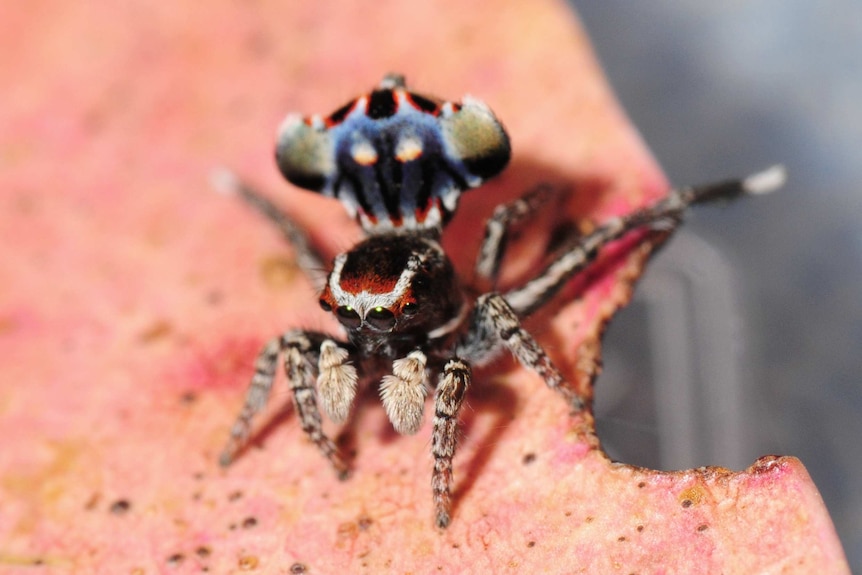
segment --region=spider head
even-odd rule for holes
[[[398,235],[380,235],[370,237],[349,251],[337,256],[320,299],[321,308],[335,315],[353,341],[368,339],[380,341],[393,337],[406,340],[405,344],[417,343],[457,317],[462,306],[462,298],[451,263],[436,241],[422,237]]]

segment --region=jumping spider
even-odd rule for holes
[[[295,185],[339,199],[362,227],[368,237],[333,260],[318,302],[343,325],[343,338],[315,331],[291,330],[265,344],[255,363],[256,372],[220,463],[227,466],[248,439],[253,417],[267,404],[281,354],[302,429],[342,477],[349,469],[332,440],[322,431],[320,406],[335,423],[346,420],[360,382],[380,381],[379,392],[387,415],[399,434],[414,434],[420,428],[427,394],[434,387],[432,487],[436,525],[443,528],[450,524],[452,472],[459,412],[471,382],[471,368],[488,363],[505,348],[525,367],[537,373],[576,412],[585,408],[584,401],[566,381],[534,338],[522,326],[520,321],[548,301],[570,278],[590,264],[603,246],[638,228],[675,229],[688,205],[769,191],[782,184],[783,172],[779,166],[741,180],[671,190],[666,198],[627,216],[610,219],[587,235],[571,239],[537,275],[506,291],[490,291],[472,299],[440,244],[441,231],[455,211],[461,193],[500,173],[510,159],[509,137],[487,105],[467,96],[460,102],[439,101],[407,90],[402,76],[388,75],[372,92],[351,101],[326,117],[288,115],[279,132],[275,157],[282,174]],[[488,222],[475,267],[478,280],[494,287],[510,229],[534,215],[553,193],[544,186],[515,201],[498,207]],[[270,202],[227,172],[218,180],[221,188],[238,194],[278,227],[295,248],[299,265],[313,278],[326,265],[303,231]]]

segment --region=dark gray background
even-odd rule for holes
[[[704,208],[691,215],[684,230],[657,257],[639,288],[635,303],[612,324],[605,341],[605,372],[597,382],[599,434],[613,458],[665,469],[715,464],[742,469],[765,453],[796,455],[803,461],[824,497],[854,572],[862,572],[862,225],[862,2],[838,0],[814,3],[797,0],[715,3],[662,0],[645,3],[611,0],[592,2],[570,0],[582,18],[623,106],[674,184],[693,183],[748,173],[779,161],[787,166],[790,181],[780,193],[733,204],[724,209]]]

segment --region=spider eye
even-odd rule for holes
[[[394,327],[396,320],[393,312],[385,308],[379,306],[372,309],[366,314],[366,320],[373,328],[384,331],[392,329]]]
[[[406,316],[413,316],[418,313],[418,305],[413,302],[407,302],[402,307],[402,313]]]
[[[321,298],[319,301],[320,308],[327,312],[329,312],[332,310],[332,306],[323,299]]]
[[[336,314],[340,323],[346,327],[351,329],[359,327],[361,325],[362,321],[357,312],[350,306],[341,306],[336,309]]]

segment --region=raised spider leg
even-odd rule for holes
[[[555,190],[550,185],[540,184],[521,197],[509,203],[498,206],[486,223],[485,234],[478,252],[475,267],[475,272],[478,280],[487,282],[492,286],[496,285],[500,265],[505,254],[511,228],[519,224],[534,214],[552,198]]]
[[[284,364],[302,430],[332,464],[341,478],[347,476],[348,468],[333,441],[323,433],[321,415],[318,407],[315,386],[315,375],[319,370],[323,375],[318,380],[318,385],[324,386],[320,380],[329,380],[330,385],[342,386],[337,390],[322,393],[338,396],[348,403],[347,408],[339,407],[346,414],[355,392],[356,376],[355,369],[344,361],[350,353],[336,341],[317,333],[294,330],[268,342],[258,357],[256,364],[256,372],[252,379],[244,405],[232,429],[228,444],[220,456],[220,463],[224,466],[229,465],[248,439],[253,418],[267,403],[275,376],[275,367],[279,353],[284,354]],[[332,404],[333,399],[324,399]]]
[[[434,459],[432,478],[433,499],[435,508],[435,520],[438,527],[445,528],[449,525],[451,518],[451,502],[452,462],[457,445],[458,414],[462,406],[467,389],[471,382],[471,369],[468,364],[456,357],[447,362],[441,374],[435,397],[435,411],[432,435],[432,452]]]
[[[284,237],[293,247],[295,251],[297,263],[315,287],[323,285],[326,278],[326,264],[320,254],[312,245],[306,233],[273,203],[227,169],[222,169],[215,172],[212,177],[213,186],[220,192],[231,195],[237,195],[277,227]]]
[[[501,342],[523,366],[535,372],[542,377],[548,387],[560,394],[570,407],[573,413],[583,410],[585,406],[584,400],[569,385],[538,342],[522,327],[518,316],[502,296],[496,293],[488,293],[478,298],[467,334],[462,343],[457,346],[456,352],[466,357],[472,357],[475,364],[481,364],[495,356]]]
[[[638,228],[652,226],[671,232],[678,227],[685,209],[694,204],[725,200],[748,194],[753,195],[767,193],[783,185],[785,177],[783,167],[775,166],[740,180],[733,180],[693,187],[688,187],[671,190],[667,197],[650,206],[623,217],[611,219],[588,235],[581,237],[555,261],[550,264],[535,278],[502,295],[519,317],[527,316],[540,307],[559,291],[572,276],[582,270],[594,260],[602,247]]]

